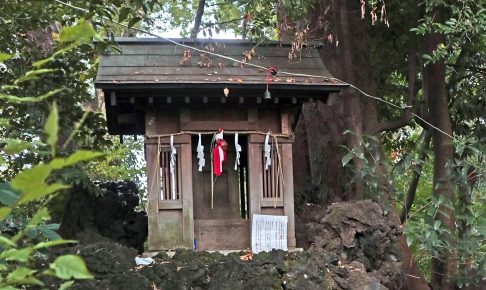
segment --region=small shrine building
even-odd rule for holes
[[[257,44],[243,40],[205,40],[189,41],[181,39],[168,40],[139,38],[118,38],[118,49],[101,56],[95,86],[104,92],[108,130],[111,135],[144,135],[147,175],[149,232],[148,237],[149,252],[179,248],[194,248],[201,250],[245,249],[251,248],[251,223],[254,214],[287,216],[287,244],[289,248],[296,247],[295,233],[292,144],[293,134],[303,102],[313,99],[326,101],[330,94],[337,93],[346,86],[332,78],[323,64],[317,47],[305,47],[300,51],[292,51],[292,46],[278,43]],[[224,150],[225,160],[220,168],[220,147]],[[294,58],[289,62],[289,53],[294,53]],[[222,147],[221,137],[225,141]],[[219,177],[214,173],[219,170]]]

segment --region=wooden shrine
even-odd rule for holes
[[[345,86],[333,80],[321,61],[317,48],[304,48],[297,59],[288,61],[290,46],[273,43],[262,45],[240,40],[199,40],[195,42],[179,39],[174,41],[202,50],[198,52],[160,39],[119,38],[117,51],[108,52],[100,58],[96,87],[104,92],[108,127],[111,135],[144,135],[147,172],[149,231],[148,242],[150,251],[195,247],[199,250],[250,249],[251,220],[253,214],[284,215],[288,217],[287,240],[289,248],[295,247],[295,237],[292,146],[294,129],[303,102],[309,99],[327,100],[329,94],[338,92]],[[228,143],[227,156],[222,173],[211,186],[212,137],[221,127],[224,131],[224,138]],[[264,143],[267,132],[271,146],[272,165],[265,169]],[[206,163],[202,170],[198,172],[197,146],[199,142],[200,132]],[[240,162],[235,171],[235,132],[241,145]],[[176,152],[171,171],[171,139]],[[285,74],[283,72],[324,76],[324,78]],[[244,62],[240,63],[204,51],[226,56]],[[277,70],[276,76],[269,73],[270,65]],[[259,65],[264,68],[250,67],[248,63]],[[271,96],[265,94],[267,83]]]

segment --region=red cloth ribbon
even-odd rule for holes
[[[226,159],[226,152],[222,147],[222,139],[218,138],[220,136],[216,136],[216,144],[214,148],[213,149],[213,171],[214,175],[219,176],[221,175],[222,171],[222,166],[224,162]],[[219,133],[223,132],[220,128]]]

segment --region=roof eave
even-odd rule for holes
[[[265,88],[266,84],[264,83],[237,84],[233,83],[120,83],[96,82],[95,87],[100,89],[117,91],[118,90],[152,90],[169,89],[173,90],[202,89],[212,89],[219,90],[223,86],[229,88],[244,90],[256,90]],[[338,92],[349,87],[349,85],[340,83],[336,84],[292,84],[280,83],[276,84],[272,83],[269,88],[272,90],[299,91],[315,91]]]

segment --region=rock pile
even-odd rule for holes
[[[353,203],[341,203],[332,205],[324,212],[312,214],[313,220],[305,223],[307,235],[302,241],[306,241],[308,250],[290,253],[276,250],[270,252],[253,255],[251,260],[241,259],[246,253],[233,253],[226,256],[219,253],[197,252],[189,250],[178,250],[171,259],[164,252],[155,257],[155,264],[135,267],[134,260],[137,251],[106,241],[90,245],[80,245],[71,250],[83,257],[90,271],[96,276],[96,280],[79,282],[73,289],[83,290],[102,289],[228,289],[236,290],[243,289],[261,290],[276,289],[347,289],[351,290],[368,289],[400,289],[402,278],[399,256],[395,250],[394,243],[400,232],[400,228],[393,224],[383,212],[379,205],[370,201],[362,201]]]
[[[142,211],[138,212],[134,210],[139,204],[138,190],[133,182],[109,182],[96,185],[101,189],[101,194],[96,196],[81,186],[72,187],[65,205],[64,214],[60,227],[59,232],[62,237],[69,239],[76,239],[84,243],[93,243],[100,240],[100,236],[108,238],[123,245],[137,249],[139,252],[143,252],[143,246],[147,236],[148,230],[148,222],[146,213]]]

